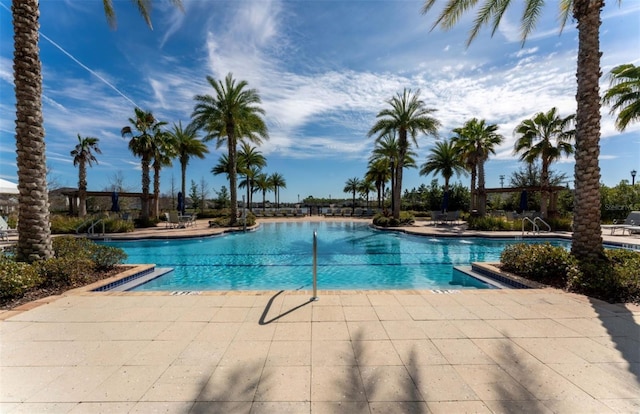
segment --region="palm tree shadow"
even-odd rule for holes
[[[593,308],[597,313],[602,324],[606,329],[612,341],[624,359],[629,365],[628,371],[634,376],[636,381],[640,383],[640,346],[637,345],[640,341],[640,326],[635,322],[633,313],[623,305],[619,304],[613,304],[589,297],[589,300]]]

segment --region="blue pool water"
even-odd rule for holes
[[[289,222],[263,224],[256,232],[238,233],[208,238],[173,240],[150,240],[107,243],[112,246],[123,248],[128,255],[127,263],[155,263],[157,267],[172,267],[174,271],[133,289],[137,291],[154,290],[273,290],[312,289],[312,258],[313,232],[317,229],[318,241],[318,289],[483,289],[491,287],[452,268],[456,265],[467,265],[476,261],[497,261],[504,247],[517,241],[473,238],[433,238],[373,230],[365,224],[345,222]],[[552,243],[568,246],[568,242],[554,241]]]

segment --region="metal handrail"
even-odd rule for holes
[[[534,220],[534,224],[537,221],[539,221],[544,224],[547,228],[547,232],[551,232],[551,228],[549,224],[546,222],[540,217],[535,217]],[[537,228],[539,229],[539,227]],[[541,230],[537,230],[539,231]]]
[[[531,223],[533,227],[532,231],[534,234],[539,233],[539,228],[535,222],[528,217],[523,217],[522,222],[522,236],[524,236],[525,228],[524,230],[525,224],[526,220],[527,221]]]
[[[101,218],[91,224],[91,225],[87,231],[87,234],[94,234],[94,229],[96,225],[102,223],[102,233],[100,234],[104,235],[105,233],[105,227],[104,220],[105,219]]]
[[[319,299],[317,295],[317,230],[314,230],[313,237],[313,271],[312,269],[313,275],[313,295],[310,299],[310,301],[316,301]]]
[[[80,228],[84,227],[86,224],[91,223],[94,221],[94,217],[92,217],[82,222],[75,230],[77,235],[79,232]]]

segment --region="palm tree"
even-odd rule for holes
[[[177,155],[175,145],[175,141],[172,136],[165,131],[163,131],[158,128],[154,134],[154,150],[152,167],[154,171],[154,192],[153,215],[157,220],[159,217],[160,179],[160,171],[163,166],[172,166],[172,159]],[[157,124],[166,125],[166,122],[162,122]]]
[[[231,225],[235,224],[237,216],[237,157],[236,148],[238,139],[245,139],[259,145],[263,139],[268,139],[268,132],[267,127],[262,117],[264,110],[258,106],[261,102],[260,97],[255,89],[247,89],[247,81],[236,82],[230,72],[223,82],[214,80],[211,76],[207,76],[207,81],[213,88],[215,92],[215,97],[210,95],[198,95],[194,97],[196,103],[192,116],[193,120],[198,128],[203,128],[207,134],[204,138],[205,142],[216,138],[218,147],[226,143],[228,150],[229,172],[231,203]]]
[[[388,159],[384,158],[377,159],[370,159],[365,177],[365,179],[374,183],[377,193],[378,207],[380,210],[383,206],[383,201],[385,189],[385,183],[391,179],[390,163]]]
[[[557,108],[553,107],[547,113],[541,112],[536,114],[533,118],[522,121],[515,129],[515,134],[519,136],[514,146],[514,153],[520,154],[520,160],[530,164],[539,158],[541,162],[541,212],[543,217],[547,217],[549,196],[549,165],[563,156],[567,156],[573,153],[574,149],[571,143],[575,132],[571,127],[575,120],[575,114],[563,118],[558,115]],[[552,142],[555,138],[556,145]]]
[[[14,79],[16,102],[16,143],[19,197],[18,240],[16,251],[16,258],[21,261],[33,261],[50,258],[53,254],[49,215],[49,205],[46,178],[47,172],[42,109],[42,82],[41,63],[39,53],[39,0],[12,0],[12,20],[14,31]],[[150,26],[149,1],[134,0],[140,12]],[[105,13],[110,24],[115,27],[115,15],[111,0],[103,0]],[[177,5],[181,7],[180,0],[171,0]]]
[[[632,64],[623,64],[612,69],[610,75],[610,87],[605,94],[603,98],[604,103],[611,106],[610,114],[618,112],[618,116],[616,120],[616,126],[621,132],[625,130],[629,123],[640,120],[640,68]]]
[[[256,188],[262,192],[263,200],[263,212],[265,211],[266,205],[266,195],[267,191],[269,191],[273,189],[271,182],[268,175],[264,173],[261,173],[256,176],[255,180],[255,184]]]
[[[600,125],[600,98],[599,94],[600,56],[599,30],[601,23],[600,13],[604,5],[604,0],[563,0],[559,2],[561,30],[571,13],[577,23],[578,35],[577,77],[577,100],[575,147],[575,188],[572,254],[579,259],[601,260],[603,256],[603,243],[600,216],[601,209],[599,191],[600,180],[599,157]],[[507,7],[516,2],[497,0],[486,0],[484,5],[477,9],[478,13],[468,39],[467,45],[475,38],[480,28],[493,18],[492,27],[495,33]],[[439,24],[445,29],[453,26],[460,18],[477,1],[459,0],[448,0],[434,27]],[[528,35],[532,32],[541,13],[544,0],[525,0],[524,5],[524,13],[522,17],[521,36],[524,44]],[[426,13],[436,4],[436,0],[426,0],[421,12]]]
[[[279,188],[286,188],[286,181],[282,175],[278,173],[272,173],[269,177],[270,182],[273,189],[276,203],[276,209],[279,209],[279,199],[280,201],[279,192]]]
[[[352,215],[354,214],[355,208],[355,202],[356,194],[358,191],[361,184],[361,182],[358,177],[355,177],[348,179],[345,184],[345,186],[343,190],[345,193],[352,193]]]
[[[197,157],[201,159],[205,159],[205,154],[210,152],[207,147],[198,137],[198,133],[197,129],[193,123],[188,124],[186,128],[183,129],[181,121],[176,125],[174,122],[173,129],[167,133],[173,138],[176,154],[179,159],[181,167],[181,191],[184,197],[186,194],[186,170],[191,157]]]
[[[242,142],[241,147],[238,153],[238,172],[246,177],[244,183],[240,183],[240,187],[242,188],[246,187],[247,191],[247,200],[249,207],[249,211],[252,211],[251,207],[253,190],[253,186],[255,178],[259,173],[261,168],[265,167],[267,164],[266,159],[258,149],[245,142]]]
[[[393,206],[393,217],[399,220],[404,157],[411,146],[407,136],[411,136],[413,143],[418,146],[417,139],[418,133],[427,134],[437,136],[437,130],[440,125],[439,121],[429,115],[437,110],[426,107],[424,102],[420,98],[420,89],[414,93],[409,89],[404,89],[403,94],[399,93],[387,102],[392,108],[384,109],[377,114],[378,120],[368,133],[370,137],[377,134],[382,135],[397,131],[399,139],[399,153],[395,175],[395,182],[392,190]]]
[[[79,204],[78,217],[86,217],[86,209],[87,171],[86,166],[92,166],[93,161],[97,163],[97,159],[94,154],[101,154],[101,150],[98,146],[99,139],[94,137],[87,137],[83,138],[78,134],[78,143],[70,153],[73,158],[73,162],[74,166],[79,166],[79,179],[78,183],[79,197]]]
[[[150,176],[150,166],[156,152],[155,136],[160,133],[160,127],[165,123],[159,123],[155,118],[151,112],[146,112],[139,108],[134,108],[135,117],[129,119],[131,126],[122,127],[121,134],[124,138],[129,137],[130,139],[128,147],[133,154],[141,158],[142,176],[142,199],[141,218],[143,222],[149,221],[149,198]],[[134,136],[134,130],[138,133]]]
[[[422,165],[419,174],[425,176],[434,173],[441,174],[445,180],[444,189],[445,195],[449,190],[449,181],[453,175],[459,176],[461,173],[466,174],[465,166],[453,142],[449,140],[436,143],[435,147],[430,150],[430,154],[427,158],[427,161]]]
[[[369,206],[369,194],[376,189],[374,182],[365,178],[364,180],[361,180],[359,185],[358,186],[358,191],[362,197],[366,198],[366,207],[368,210]]]
[[[379,162],[380,160],[388,166],[391,182],[391,191],[393,195],[396,185],[397,169],[400,164],[398,160],[400,156],[400,149],[399,142],[396,138],[396,133],[392,131],[385,134],[376,139],[376,144],[373,150],[370,162]],[[415,168],[416,164],[414,158],[417,154],[409,148],[405,152],[402,164],[402,168]],[[392,196],[391,202],[392,212],[395,208],[395,201]],[[384,198],[384,182],[383,184],[382,193]]]
[[[496,132],[499,127],[495,124],[486,125],[485,120],[480,120],[473,118],[465,123],[463,127],[452,130],[456,135],[451,139],[461,157],[463,162],[471,170],[472,180],[472,210],[476,208],[480,216],[484,216],[486,211],[486,201],[485,182],[484,165],[490,154],[495,154],[495,147],[504,141],[504,137]],[[477,174],[478,188],[474,205],[474,189],[475,175],[473,174]]]

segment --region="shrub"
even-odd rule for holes
[[[59,287],[74,286],[85,283],[89,280],[89,276],[94,272],[95,268],[94,262],[89,258],[66,256],[68,257],[55,257],[39,262],[40,272],[44,280],[45,285],[51,287]]]
[[[10,299],[22,297],[28,291],[36,287],[42,283],[42,278],[39,273],[37,266],[20,262],[16,262],[12,259],[0,254],[0,299]]]
[[[373,224],[377,226],[384,227],[397,227],[401,226],[410,225],[415,222],[414,217],[410,212],[401,211],[399,219],[396,219],[391,216],[389,212],[385,210],[381,213],[376,214],[373,219]]]
[[[632,251],[617,249],[606,249],[604,260],[597,262],[583,262],[576,265],[571,268],[568,275],[568,289],[580,293],[612,302],[623,302],[640,303],[640,254]]]
[[[469,217],[468,222],[468,227],[470,230],[489,231],[500,231],[521,230],[521,227],[515,230],[514,226],[516,223],[520,225],[522,224],[519,222],[513,222],[507,221],[499,217],[486,216],[484,217]]]
[[[548,243],[540,244],[533,244],[520,243],[506,247],[501,254],[502,269],[504,270],[535,281],[560,288],[565,288],[567,283],[568,271],[574,266],[575,262],[569,251],[561,247],[555,247]]]
[[[96,245],[91,257],[96,266],[97,270],[107,270],[112,268],[116,265],[122,263],[127,258],[127,254],[121,249],[112,246]]]
[[[80,218],[76,217],[71,217],[63,215],[51,215],[51,230],[53,234],[67,234],[86,233],[91,225],[91,217]],[[104,227],[104,231],[108,233],[119,233],[130,232],[134,230],[134,226],[133,222],[124,220],[116,216],[110,217],[104,216],[103,219]],[[95,232],[102,232],[102,223],[98,223],[95,228]],[[96,221],[99,217],[95,216]]]

